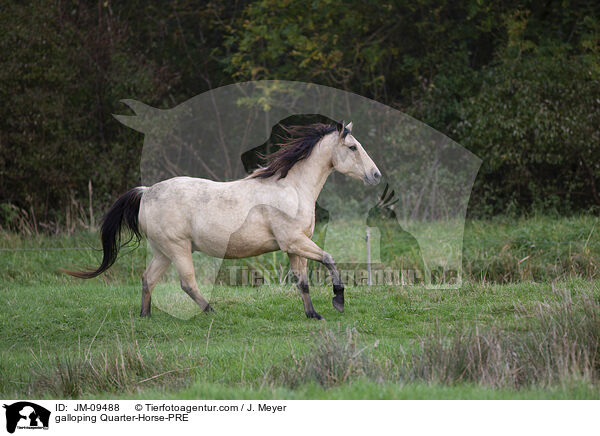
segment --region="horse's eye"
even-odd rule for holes
[[[356,151],[357,149],[357,147],[353,145],[348,147],[350,148],[349,149],[352,151]]]

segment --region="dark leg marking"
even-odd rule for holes
[[[334,285],[333,289],[334,291],[334,296],[332,300],[333,307],[341,313],[343,313],[344,309],[344,288],[343,284],[339,284],[341,285]]]
[[[340,279],[338,270],[332,257],[328,254],[326,254],[323,260],[323,264],[327,267],[330,272],[332,280],[333,286],[334,296],[332,300],[333,307],[339,312],[343,314],[344,308],[344,286]]]
[[[191,287],[187,285],[182,281],[180,279],[180,285],[183,290],[189,295],[195,303],[202,308],[203,305],[206,304],[203,309],[202,309],[204,313],[214,312],[214,310],[206,300],[196,291]]]
[[[303,280],[297,283],[298,288],[299,288],[305,309],[305,313],[308,318],[312,318],[320,320],[324,318],[316,312],[313,306],[312,301],[310,297],[308,283]]]
[[[144,276],[142,279],[142,292],[141,309],[140,316],[143,317],[151,315],[151,295],[146,278]]]
[[[300,281],[297,285],[301,292],[307,294],[309,293],[309,288],[308,283],[304,281]]]
[[[313,318],[318,320],[322,320],[324,318],[313,309],[312,312],[306,312],[307,319],[308,318]]]

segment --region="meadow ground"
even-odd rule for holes
[[[215,287],[210,298],[217,312],[182,320],[154,307],[151,318],[139,318],[140,288],[139,279],[145,259],[142,249],[123,256],[107,276],[84,282],[61,275],[56,268],[76,264],[96,264],[99,254],[86,248],[87,243],[98,245],[94,235],[82,234],[58,237],[2,235],[0,285],[0,398],[170,398],[175,399],[276,398],[305,399],[324,398],[507,399],[600,398],[598,375],[600,371],[600,282],[597,277],[600,254],[595,218],[576,218],[515,220],[470,223],[465,234],[464,262],[468,280],[460,289],[427,289],[421,286],[356,286],[347,288],[346,311],[339,315],[331,305],[331,288],[324,286],[312,287],[313,302],[326,321],[306,320],[296,289],[291,285]]]

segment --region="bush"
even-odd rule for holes
[[[459,142],[484,160],[475,184],[470,211],[475,215],[553,210],[563,213],[589,209],[594,205],[600,204],[600,130],[600,73],[582,57],[570,57],[562,51],[555,49],[547,53],[537,53],[506,60],[482,72],[482,87],[475,97],[463,101],[460,108],[462,120],[456,126],[454,133]]]

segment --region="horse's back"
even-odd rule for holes
[[[278,201],[276,191],[257,180],[246,179],[230,182],[217,182],[205,179],[186,177],[176,177],[158,183],[145,189],[140,205],[140,223],[142,230],[150,240],[159,246],[177,241],[192,241],[193,248],[216,257],[242,257],[263,251],[267,248],[276,249],[271,242],[265,245],[265,239],[269,239],[271,235],[268,222],[263,215],[264,202]],[[254,249],[249,246],[257,246],[260,241],[260,246]]]
[[[218,182],[206,179],[187,177],[175,177],[157,183],[145,189],[142,197],[140,209],[140,219],[144,230],[148,229],[151,233],[153,227],[160,228],[164,231],[168,231],[168,228],[176,229],[178,234],[185,227],[190,227],[195,219],[210,220],[212,214],[208,211],[213,207],[215,202],[227,202],[227,192],[231,190],[230,183]]]

